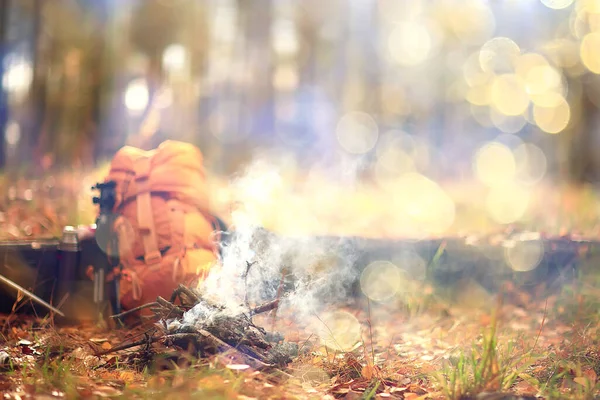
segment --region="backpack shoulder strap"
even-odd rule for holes
[[[137,197],[136,195],[137,207],[137,216],[140,234],[144,248],[144,262],[149,266],[158,264],[163,260],[158,247],[151,202],[151,194],[149,180],[151,161],[150,156],[143,155],[135,160],[135,169],[136,173],[135,178]]]

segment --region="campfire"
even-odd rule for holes
[[[97,355],[102,355],[135,347],[160,342],[168,347],[172,346],[189,353],[198,358],[204,358],[218,354],[224,357],[230,357],[243,360],[245,364],[255,369],[285,367],[298,353],[298,346],[294,343],[284,342],[283,335],[276,332],[268,332],[263,328],[254,324],[252,316],[275,310],[280,303],[277,299],[254,308],[238,312],[233,312],[222,305],[214,303],[204,297],[200,291],[181,285],[174,292],[170,300],[158,297],[156,301],[114,316],[116,320],[148,307],[154,314],[152,318],[157,328],[153,335],[147,335],[145,339],[136,342],[123,344]]]

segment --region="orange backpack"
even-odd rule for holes
[[[118,215],[113,228],[119,240],[119,254],[123,270],[120,293],[122,309],[130,309],[139,305],[155,301],[158,295],[168,298],[180,282],[188,284],[205,278],[217,259],[217,245],[213,238],[214,219],[209,210],[208,191],[204,172],[202,155],[199,149],[188,143],[173,141],[165,141],[154,150],[146,151],[127,145],[118,151],[111,162],[109,172],[104,181],[116,181],[116,203],[113,211]]]

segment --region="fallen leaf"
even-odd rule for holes
[[[595,384],[597,380],[597,376],[596,372],[592,369],[588,369],[588,370],[583,371],[583,376],[587,377],[593,385]]]
[[[110,386],[99,386],[93,391],[93,395],[95,395],[101,397],[110,397],[121,396],[123,392]]]
[[[587,377],[577,377],[573,379],[573,381],[585,387],[587,387],[590,383],[590,379]]]
[[[415,384],[411,384],[408,388],[410,391],[411,392],[416,393],[414,394],[422,395],[427,393],[423,388]]]
[[[135,380],[136,376],[134,372],[128,371],[121,371],[119,374],[119,378],[124,381],[126,382],[130,382]]]
[[[517,383],[516,383],[512,389],[516,392],[520,394],[534,394],[538,392],[538,390],[535,386],[530,383],[526,381],[521,381]]]
[[[110,350],[112,347],[111,343],[109,342],[103,342],[101,346],[102,348],[102,349],[106,350]]]
[[[363,377],[369,380],[373,378],[374,374],[374,367],[371,365],[365,365],[362,369],[361,374]]]

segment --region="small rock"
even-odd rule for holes
[[[11,362],[11,358],[9,354],[5,351],[0,351],[0,369],[5,369],[9,367],[10,367]]]

